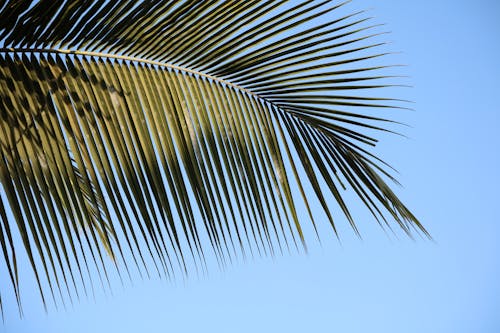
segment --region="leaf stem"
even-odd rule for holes
[[[266,100],[264,98],[239,85],[217,77],[201,72],[187,68],[171,64],[140,58],[121,55],[96,52],[62,49],[31,48],[0,48],[0,53],[38,53],[74,55],[78,55],[90,57],[94,57],[107,58],[127,61],[143,63],[172,69],[204,77],[208,79],[222,83],[226,85],[242,91],[257,98]]]

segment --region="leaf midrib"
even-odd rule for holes
[[[36,53],[74,55],[122,60],[127,61],[148,64],[172,69],[192,74],[216,81],[239,90],[247,94],[272,104],[269,100],[239,85],[215,76],[188,68],[179,66],[172,64],[146,59],[135,57],[99,52],[95,52],[78,50],[62,49],[40,48],[4,48],[0,48],[0,53]]]

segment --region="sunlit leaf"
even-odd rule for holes
[[[345,13],[346,3],[331,1],[182,1],[10,0],[0,5],[0,244],[6,275],[2,281],[9,281],[19,305],[21,297],[15,253],[23,246],[33,271],[44,303],[51,299],[57,305],[93,292],[97,281],[106,289],[111,270],[123,277],[136,270],[142,276],[173,277],[207,269],[207,258],[214,257],[222,268],[238,258],[256,255],[273,255],[296,248],[306,249],[305,224],[298,210],[303,205],[319,238],[317,224],[327,220],[337,235],[339,217],[344,215],[356,234],[360,232],[352,213],[356,208],[345,199],[345,191],[352,191],[385,229],[397,224],[406,234],[428,233],[385,183],[394,180],[390,167],[373,153],[377,132],[393,132],[392,121],[376,111],[401,108],[402,101],[377,95],[384,88],[393,86],[397,78],[384,72],[391,67],[372,63],[388,54],[380,50],[380,30],[363,12]],[[22,246],[13,240],[13,227],[21,235]],[[319,203],[322,211],[313,211],[311,202]]]

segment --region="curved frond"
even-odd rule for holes
[[[359,233],[343,193],[348,190],[356,194],[383,228],[395,221],[409,236],[414,231],[428,233],[386,184],[394,180],[387,165],[370,150],[378,141],[370,135],[378,131],[390,131],[391,120],[374,115],[373,111],[397,107],[398,101],[369,94],[389,85],[391,76],[384,74],[385,66],[372,64],[372,60],[386,55],[378,52],[377,30],[363,12],[341,15],[346,4],[334,1],[221,1],[176,1],[14,0],[0,5],[0,129],[0,247],[15,297],[20,300],[13,226],[16,225],[39,285],[42,298],[71,299],[93,290],[96,278],[105,286],[111,266],[121,275],[136,269],[140,274],[172,277],[194,268],[205,270],[205,260],[211,251],[221,266],[243,255],[269,255],[294,247],[306,247],[296,200],[303,200],[313,224],[320,217],[327,217],[336,234],[335,215],[344,214],[355,232]],[[318,201],[324,212],[312,212],[310,200]]]

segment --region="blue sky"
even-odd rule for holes
[[[208,277],[192,278],[186,281],[135,280],[133,285],[114,282],[113,295],[98,293],[95,300],[82,300],[66,310],[44,312],[35,289],[26,288],[23,301],[26,317],[21,321],[14,313],[14,304],[6,304],[9,314],[0,332],[256,332],[470,332],[487,333],[500,332],[500,221],[498,189],[500,185],[499,110],[497,99],[500,94],[500,66],[498,62],[500,47],[500,4],[496,1],[437,1],[355,0],[349,6],[353,11],[373,7],[370,13],[390,31],[391,49],[404,52],[393,57],[395,62],[409,64],[404,70],[414,87],[401,93],[414,102],[415,112],[402,112],[397,118],[413,126],[403,131],[410,138],[386,137],[377,150],[400,171],[398,178],[405,187],[397,192],[429,230],[436,242],[419,239],[412,241],[401,235],[387,237],[367,214],[360,212],[358,218],[363,237],[360,241],[347,227],[342,232],[342,245],[332,237],[323,237],[323,247],[311,242],[309,255],[293,254],[238,263],[221,272],[214,265]]]

